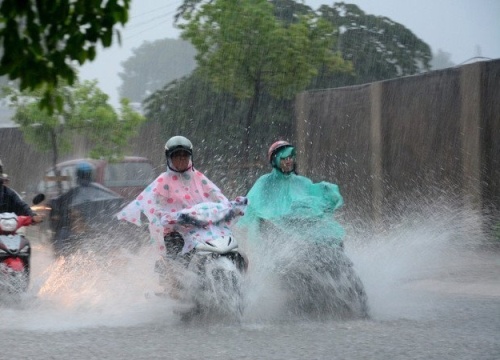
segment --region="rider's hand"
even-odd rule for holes
[[[39,223],[43,221],[43,216],[39,215],[34,215],[32,218],[33,222],[35,223]]]

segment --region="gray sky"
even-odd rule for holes
[[[500,0],[346,0],[344,2],[358,5],[365,13],[387,17],[407,27],[422,40],[431,46],[433,53],[440,49],[451,54],[451,60],[459,65],[476,56],[481,56],[494,59],[500,58]],[[112,48],[99,51],[95,61],[83,66],[80,70],[81,78],[90,80],[97,79],[102,90],[110,95],[112,105],[118,105],[117,89],[121,81],[118,74],[122,70],[121,63],[132,55],[132,49],[137,48],[145,41],[152,41],[165,38],[179,38],[179,31],[173,27],[173,15],[183,0],[132,0],[130,20],[122,31],[122,45],[115,44]],[[306,4],[316,9],[322,4],[333,4],[333,2],[322,0],[307,0]]]

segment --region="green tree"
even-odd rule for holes
[[[248,98],[237,97],[230,90],[223,90],[204,74],[196,71],[189,76],[166,85],[146,99],[144,103],[148,119],[153,119],[162,123],[167,134],[185,133],[189,128],[189,135],[200,148],[196,153],[196,163],[200,164],[212,172],[211,177],[236,196],[249,190],[242,186],[242,177],[252,182],[269,166],[264,156],[270,143],[280,137],[294,141],[294,99],[272,97],[265,87],[258,98],[259,109],[255,119],[246,135],[250,134],[247,149],[252,152],[250,159],[259,159],[247,163],[241,174],[233,170],[243,165],[241,144],[245,143],[245,138],[240,129],[245,127],[246,117],[251,105]],[[338,72],[331,74],[321,66],[309,89],[342,86],[377,80],[399,76],[397,65],[391,67],[390,71],[364,76],[362,65],[371,62],[382,63],[389,58],[386,51],[366,51],[361,48],[351,50],[355,59],[366,57],[363,61],[357,61],[352,72]],[[314,15],[314,11],[303,3],[292,0],[271,0],[274,15],[280,25],[300,23],[302,17]],[[371,32],[378,30],[375,26],[366,27],[366,16],[370,19],[379,18],[359,13],[360,19],[347,12],[354,24],[359,24],[357,31],[359,37],[365,37],[369,47],[375,46],[368,41],[392,42],[393,38],[389,36],[380,36],[376,38],[369,38]],[[210,0],[185,0],[177,15],[180,22],[187,13],[188,18]],[[344,28],[336,23],[333,18],[322,16],[333,28],[332,35],[337,41],[331,42],[332,50],[342,49],[342,39]],[[244,57],[253,57],[253,62],[263,57],[259,54],[243,48]],[[414,62],[412,50],[399,54],[405,57],[405,62]],[[218,43],[212,42],[208,48],[219,49]],[[414,45],[406,40],[403,45],[408,49]],[[417,39],[409,33],[403,39]],[[391,48],[392,43],[380,48],[381,50]],[[248,59],[241,59],[242,64],[249,64]],[[241,18],[243,22],[243,13],[234,12]],[[235,30],[227,29],[230,37]],[[425,63],[417,58],[416,63]],[[346,19],[339,19],[343,24]],[[341,55],[346,59],[351,56]],[[371,67],[374,72],[378,67]],[[410,31],[400,26],[406,32]]]
[[[135,134],[139,126],[146,118],[131,109],[128,100],[122,100],[120,115],[108,102],[109,97],[96,86],[97,81],[86,81],[74,86],[59,86],[55,89],[56,95],[63,99],[65,104],[63,108],[50,113],[45,109],[40,109],[39,104],[44,95],[42,90],[20,92],[14,89],[5,89],[5,94],[15,111],[13,119],[19,125],[26,141],[32,144],[41,151],[49,151],[52,155],[52,164],[55,169],[59,160],[59,156],[72,150],[72,144],[75,136],[79,135],[85,137],[91,146],[90,156],[95,158],[104,157],[111,159],[120,157],[129,144],[128,139]]]
[[[343,59],[352,63],[354,71],[348,72],[332,72],[327,68],[320,68],[318,74],[310,84],[309,89],[326,88],[365,83],[421,73],[430,70],[432,55],[430,47],[403,25],[393,21],[386,17],[367,14],[356,5],[338,2],[330,6],[322,5],[315,12],[308,6],[299,1],[293,0],[269,0],[274,6],[274,14],[276,18],[286,24],[293,24],[298,22],[301,17],[318,15],[333,27],[336,40],[333,44],[332,51],[340,53]],[[176,16],[179,20],[187,13],[192,13],[208,0],[184,0]]]
[[[145,42],[138,48],[133,50],[133,55],[121,64],[124,70],[118,74],[123,82],[119,88],[120,97],[128,98],[133,102],[141,102],[148,96],[165,85],[190,73],[195,69],[196,65],[195,59],[196,51],[189,42],[177,39],[163,39],[152,42]]]
[[[75,82],[77,75],[74,66],[75,62],[81,65],[96,57],[96,47],[100,42],[104,48],[112,45],[114,27],[118,24],[124,25],[128,19],[128,11],[131,0],[66,0],[50,1],[28,0],[3,0],[0,4],[0,41],[3,50],[0,61],[0,75],[8,75],[10,80],[19,80],[20,90],[34,90],[42,87],[44,91],[39,104],[50,112],[55,108],[62,109],[63,101],[56,90],[60,79],[71,85]]]
[[[367,14],[356,5],[339,2],[332,6],[322,5],[318,10],[320,17],[326,20],[341,30],[336,48],[345,60],[351,61],[354,67],[354,72],[348,75],[332,77],[327,73],[320,74],[313,84],[312,88],[321,88],[366,83],[403,76],[412,75],[430,70],[430,62],[432,55],[430,47],[411,32],[408,28],[386,17]]]
[[[246,161],[249,161],[250,130],[255,120],[259,105],[259,100],[263,91],[277,99],[290,98],[308,86],[311,80],[322,66],[332,71],[349,71],[349,66],[337,53],[333,52],[335,37],[333,29],[328,23],[310,14],[298,17],[296,23],[284,24],[275,17],[273,5],[266,0],[241,1],[225,0],[215,0],[185,12],[183,16],[184,23],[178,26],[183,30],[182,37],[192,42],[198,52],[196,58],[198,62],[200,73],[208,78],[218,90],[226,91],[240,99],[250,101],[244,124],[245,136],[243,143],[243,150]]]
[[[290,0],[269,0],[274,6],[274,14],[277,19],[286,23],[292,23],[297,22],[299,16],[314,14],[312,8],[306,5],[302,1]]]

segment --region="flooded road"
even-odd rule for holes
[[[464,229],[433,222],[422,225],[404,225],[368,240],[357,234],[346,241],[346,250],[366,288],[371,312],[371,319],[346,321],[294,319],[279,315],[279,302],[271,284],[259,288],[258,294],[254,293],[241,322],[211,321],[183,323],[174,312],[178,304],[171,300],[147,295],[155,291],[157,284],[150,253],[121,251],[112,260],[88,256],[55,261],[49,248],[43,243],[34,243],[33,276],[30,292],[20,302],[0,305],[0,336],[3,344],[0,358],[41,359],[334,359],[500,359],[500,251],[481,247],[474,233],[457,240],[456,231],[464,235]]]

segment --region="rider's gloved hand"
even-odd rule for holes
[[[239,197],[236,197],[234,201],[236,205],[246,205],[248,204],[248,200],[247,197],[241,196],[237,196]]]
[[[39,223],[43,221],[43,217],[42,215],[34,214],[36,215],[32,216],[32,221],[35,223]]]
[[[248,200],[246,197],[242,196],[238,196],[232,201],[231,202],[233,212],[232,217],[244,215],[246,208],[248,204]]]

